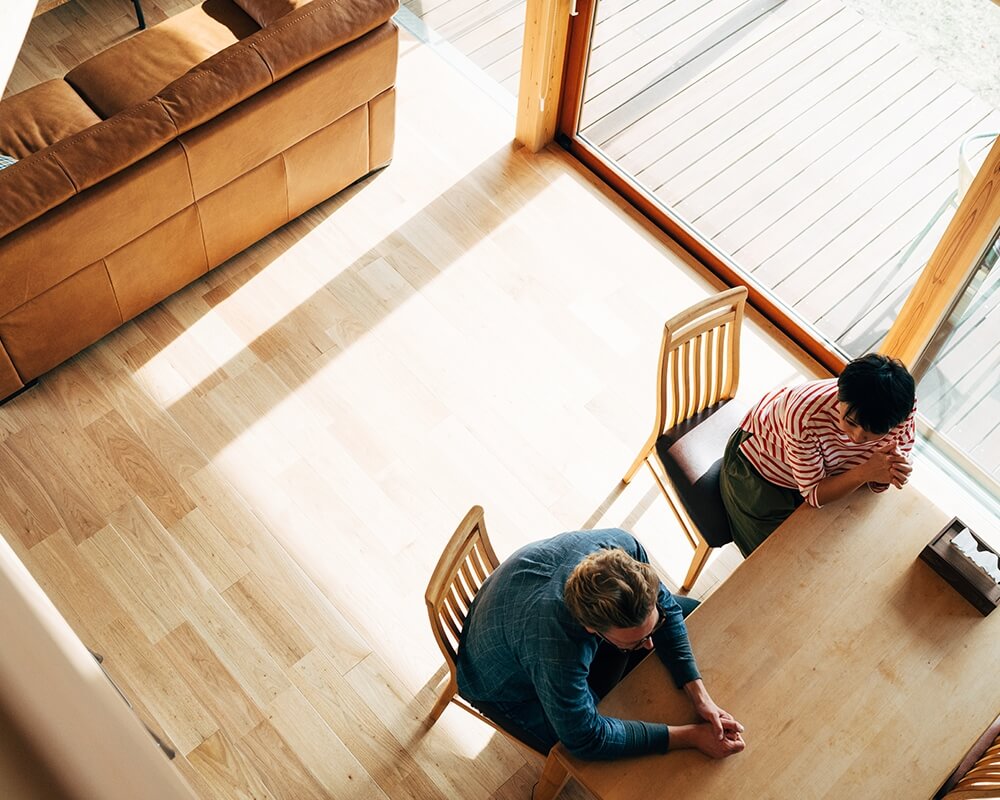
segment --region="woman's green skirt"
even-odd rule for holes
[[[779,486],[763,478],[740,450],[740,445],[753,434],[738,428],[729,439],[724,455],[720,478],[720,487],[723,500],[729,519],[734,540],[745,557],[758,547],[804,500],[797,490]]]

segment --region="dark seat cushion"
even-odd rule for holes
[[[673,483],[689,515],[710,546],[718,547],[732,541],[728,519],[723,505],[719,487],[719,478],[723,453],[728,439],[740,424],[750,406],[735,398],[712,406],[666,432],[657,440],[655,451],[666,473]]]

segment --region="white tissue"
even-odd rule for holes
[[[996,584],[1000,585],[1000,564],[995,553],[980,550],[978,543],[971,533],[968,528],[964,528],[951,540],[950,545],[959,550],[962,554],[990,577]]]

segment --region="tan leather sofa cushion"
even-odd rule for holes
[[[5,199],[0,205],[0,239],[77,194],[153,153],[175,138],[176,130],[160,104],[155,101],[147,101],[70,137],[0,172],[0,195]]]
[[[289,217],[296,217],[352,183],[357,176],[368,171],[369,142],[368,135],[368,107],[362,106],[285,151],[283,155],[285,166],[289,211]],[[335,160],[330,158],[331,153],[337,153]]]
[[[108,49],[77,66],[66,75],[66,80],[105,118],[154,96],[172,82],[211,56],[259,30],[259,26],[231,0],[207,0],[202,4],[188,9]]]
[[[179,144],[173,141],[127,171],[115,175],[87,191],[62,203],[57,209],[0,240],[0,315],[34,298],[72,275],[78,270],[102,258],[126,242],[131,241],[191,204],[193,200],[186,160]]]
[[[245,43],[259,53],[276,81],[319,56],[330,52],[388,22],[399,7],[398,0],[313,0],[310,3],[287,15],[248,39]]]
[[[101,120],[71,86],[61,79],[44,82],[16,95],[6,98],[0,105],[0,152],[22,159],[97,123]]]
[[[166,87],[156,97],[124,111],[0,172],[0,195],[6,198],[0,205],[0,238],[12,232],[79,192],[132,165],[178,135],[196,127],[300,67],[386,23],[398,7],[398,0],[316,0],[288,14],[276,23],[215,54]]]
[[[87,267],[33,300],[0,317],[0,338],[21,375],[38,376],[64,360],[67,353],[77,353],[119,326],[122,322],[105,266],[102,260]]]
[[[238,5],[262,27],[269,25],[285,15],[307,4],[311,0],[234,0]]]
[[[6,351],[0,341],[0,398],[5,398],[23,388],[23,382],[13,365]]]
[[[0,197],[5,198],[0,205],[0,238],[74,195],[76,188],[51,154],[26,159],[0,171]]]
[[[392,86],[395,75],[397,36],[391,22],[307,66],[182,136],[180,140],[187,153],[195,197],[203,197],[365,103],[367,99]]]
[[[392,87],[369,101],[369,138],[370,142],[369,169],[375,169],[387,165],[391,160],[394,147],[395,117],[395,89]]]
[[[153,228],[145,234],[106,257],[105,261],[123,320],[128,320],[195,280],[206,272],[208,268],[198,210],[192,205]]]
[[[211,269],[227,259],[245,249],[282,225],[289,221],[283,158],[277,156],[197,202],[198,210],[202,220],[205,248]]]

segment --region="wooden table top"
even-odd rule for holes
[[[561,753],[572,774],[601,800],[633,800],[638,797],[787,799],[929,798],[1000,710],[1000,612],[985,618],[918,558],[919,552],[951,518],[912,488],[876,496],[865,491],[824,509],[800,508],[687,620],[693,647],[708,688],[715,701],[746,725],[747,751],[718,762],[691,750],[612,762],[581,762]],[[599,708],[607,715],[682,723],[695,720],[688,700],[673,685],[660,661],[650,657],[609,695]]]

